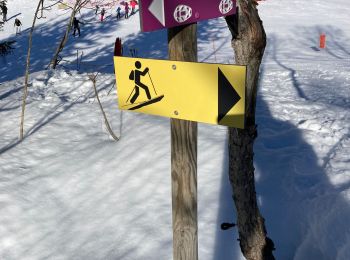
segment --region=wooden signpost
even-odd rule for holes
[[[172,208],[173,230],[173,260],[198,260],[198,237],[197,214],[197,122],[174,119],[171,119],[171,168],[172,190]],[[168,52],[170,60],[191,61],[197,61],[197,24],[195,24],[181,26],[168,29]]]
[[[155,93],[140,79],[149,72],[151,66],[143,66],[144,59],[133,60],[133,69],[123,72],[122,66],[118,68],[117,64],[122,58],[115,58],[115,68],[117,83],[117,88],[121,87],[118,82],[118,70],[125,79],[133,82],[131,95],[124,95],[121,88],[120,93],[126,103],[118,104],[120,108],[171,117],[171,163],[172,197],[173,245],[173,260],[198,260],[197,196],[197,122],[188,120],[178,119],[179,111],[173,111],[174,115],[170,116],[171,112],[164,112],[164,107],[159,111],[148,110],[151,106],[155,108],[162,103],[167,104],[165,93],[157,93],[152,79],[149,74],[150,81]],[[141,27],[145,31],[168,28],[168,48],[169,60],[174,61],[197,62],[197,20],[213,18],[234,13],[236,0],[212,0],[210,4],[215,4],[215,8],[207,9],[207,4],[199,0],[146,0],[142,1],[140,13],[141,19]],[[239,123],[235,127],[244,127],[245,90],[241,89],[245,87],[245,69],[242,65],[244,78],[238,91],[234,89],[232,82],[220,69],[216,72],[217,82],[212,85],[212,93],[217,93],[212,98],[220,101],[219,95],[228,95],[229,99],[224,102],[217,101],[216,119],[212,123],[221,123],[232,126],[228,121],[232,121],[230,117],[225,118],[236,104],[242,112],[238,112]],[[146,101],[137,102],[142,95]],[[128,62],[124,60],[123,66],[127,67]],[[164,73],[166,72],[166,67],[161,67]],[[194,121],[197,117],[190,117]],[[222,84],[223,88],[217,86]],[[203,75],[208,71],[204,70]],[[177,67],[175,63],[173,69]]]

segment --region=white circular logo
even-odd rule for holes
[[[182,23],[189,19],[192,15],[192,11],[191,7],[184,5],[179,5],[175,8],[174,15],[173,13],[174,18],[178,23]]]
[[[232,10],[233,8],[233,1],[231,0],[221,0],[219,5],[219,9],[222,14],[226,14]]]

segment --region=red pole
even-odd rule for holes
[[[122,47],[121,38],[117,37],[115,42],[114,49],[114,56],[122,56]]]
[[[322,50],[323,49],[326,47],[326,36],[323,32],[320,36],[320,42],[319,46]]]

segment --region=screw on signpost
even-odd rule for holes
[[[326,36],[323,32],[320,36],[319,42],[320,40],[319,46],[322,50],[323,49],[326,47]]]
[[[172,189],[172,207],[173,229],[173,260],[198,260],[198,238],[197,215],[197,122],[175,119],[171,119],[171,167]],[[169,60],[197,62],[197,23],[169,28],[168,31],[168,42]],[[176,65],[171,66],[176,71]],[[178,115],[177,109],[173,114]]]

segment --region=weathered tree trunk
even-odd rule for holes
[[[249,0],[238,0],[239,11],[238,16],[238,36],[235,36],[232,42],[235,54],[236,63],[240,65],[247,65],[246,108],[246,118],[245,129],[241,129],[229,128],[229,174],[230,180],[233,190],[233,197],[237,212],[237,224],[239,235],[240,246],[243,254],[248,260],[261,260],[274,259],[272,252],[274,248],[272,240],[267,237],[264,220],[260,213],[257,202],[255,187],[253,157],[254,153],[253,148],[254,141],[257,135],[257,128],[255,124],[255,114],[257,90],[259,74],[259,69],[266,44],[266,35],[255,5],[255,1]]]
[[[173,260],[198,260],[197,203],[197,123],[185,120],[171,119],[171,166],[172,188],[172,207],[173,229]],[[197,24],[189,24],[191,25],[180,26],[168,29],[168,43],[169,59],[180,61],[197,61]]]
[[[30,58],[32,43],[32,37],[34,30],[35,25],[40,6],[44,0],[40,0],[38,3],[38,5],[34,16],[32,26],[30,31],[27,56],[26,62],[26,66],[25,77],[23,93],[22,106],[21,118],[20,129],[20,140],[23,140],[24,134],[24,117],[26,102],[27,93],[28,89],[29,69],[30,69]]]

